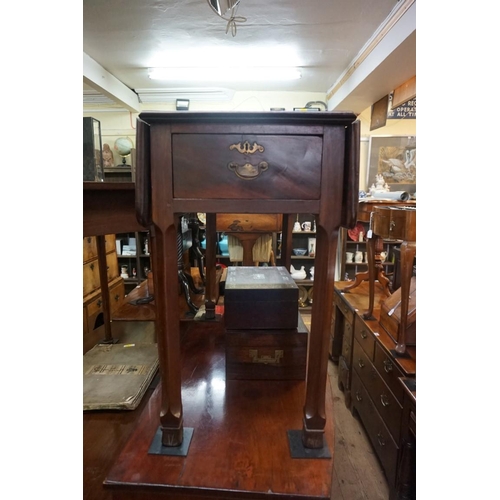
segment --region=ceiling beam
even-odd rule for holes
[[[405,81],[415,75],[416,57],[415,43],[416,27],[416,0],[402,0],[380,28],[368,42],[333,86],[327,92],[328,110],[348,110],[359,114],[368,107],[385,95],[391,92]]]
[[[132,112],[140,112],[141,110],[138,96],[114,76],[106,70],[98,63],[84,52],[83,55],[83,82]]]

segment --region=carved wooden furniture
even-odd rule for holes
[[[87,236],[83,238],[83,332],[86,336],[94,329],[99,315],[103,316],[103,322],[106,326],[103,342],[113,342],[112,336],[109,324],[110,316],[121,304],[125,296],[124,280],[120,277],[116,252],[115,238],[113,234],[96,236]]]
[[[408,346],[404,357],[395,352],[396,343],[379,324],[380,305],[384,295],[379,284],[373,314],[374,319],[364,319],[363,308],[358,307],[365,304],[369,294],[369,283],[364,281],[354,292],[338,294],[344,287],[345,282],[335,282],[336,297],[342,297],[342,304],[348,303],[347,311],[354,315],[351,333],[351,362],[348,375],[350,386],[346,394],[353,412],[357,412],[366,430],[375,452],[379,458],[387,478],[391,492],[391,500],[404,497],[395,496],[398,483],[402,492],[403,485],[408,485],[412,460],[411,454],[403,459],[404,446],[402,439],[406,437],[412,423],[408,413],[404,417],[405,390],[399,378],[404,378],[414,384],[416,379],[416,349],[412,346]]]
[[[406,332],[408,320],[408,306],[410,291],[410,284],[413,264],[416,253],[416,208],[389,206],[387,207],[375,207],[372,214],[371,225],[371,230],[378,238],[395,239],[402,240],[400,251],[401,281],[401,304],[400,325],[396,352],[404,355],[406,348]],[[373,257],[375,252],[375,238],[370,238],[368,245],[370,300],[369,308],[364,315],[367,319],[371,317],[374,303],[374,287],[376,262]]]
[[[179,312],[176,305],[177,291],[171,285],[177,269],[175,230],[178,214],[200,212],[207,213],[207,287],[206,320],[214,318],[214,289],[215,255],[210,255],[215,235],[215,213],[293,214],[300,213],[317,214],[317,241],[315,291],[309,347],[309,360],[303,412],[302,443],[305,448],[320,449],[324,447],[323,435],[326,421],[325,396],[328,360],[328,347],[333,299],[333,279],[338,231],[341,226],[353,226],[356,219],[359,176],[359,123],[353,113],[268,113],[232,112],[208,113],[197,112],[183,113],[144,112],[137,121],[137,157],[136,202],[138,220],[152,232],[155,295],[165,299],[156,302],[156,323],[160,364],[162,399],[160,414],[161,441],[164,447],[179,447],[183,442],[183,410],[180,376]]]
[[[366,227],[364,241],[355,243],[349,240],[346,229],[341,230],[341,243],[343,246],[341,253],[343,256],[346,250],[352,250],[351,245],[347,245],[347,243],[355,244],[357,249],[368,253],[372,250],[373,256],[372,260],[375,264],[375,280],[378,280],[384,287],[386,296],[395,290],[386,274],[385,267],[393,265],[388,260],[383,261],[380,254],[385,249],[395,251],[394,245],[400,245],[401,241],[391,238],[386,240],[375,234],[373,241],[373,251],[369,246],[369,241],[366,237],[369,227],[372,212],[376,209],[392,206],[403,208],[407,207],[412,208],[416,208],[416,201],[412,200],[403,202],[373,199],[364,199],[359,201],[357,220]],[[369,270],[368,263],[355,264],[356,267],[366,267],[366,271],[356,273],[354,277],[354,281],[345,287],[346,291],[357,287],[361,282],[369,280]],[[340,279],[344,280],[344,271],[347,270],[342,261],[340,268]]]
[[[358,313],[366,310],[369,303],[369,296],[366,292],[367,286],[366,281],[364,286],[350,292],[344,292],[344,286],[346,282],[335,282],[334,295],[334,319],[332,327],[333,332],[332,351],[331,355],[333,363],[338,363],[338,388],[344,392],[346,407],[351,408],[351,379],[353,344],[354,332],[359,326],[360,319]],[[375,303],[377,306],[385,295],[382,286],[377,283],[375,287]]]
[[[141,231],[145,228],[139,224],[133,209],[135,205],[135,187],[133,183],[83,182],[83,237],[96,237],[100,281],[101,285],[102,308],[105,334],[104,342],[114,342],[118,339],[112,338],[111,325],[111,308],[107,275],[106,250],[105,235],[109,234],[124,233],[131,231]]]

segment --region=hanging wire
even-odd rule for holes
[[[228,18],[221,15],[214,10],[209,0],[207,0],[208,5],[212,8],[217,15],[227,22],[226,30],[226,34],[231,30],[232,37],[236,36],[237,30],[237,23],[243,23],[247,21],[246,17],[236,15],[239,6],[239,2],[236,6],[231,7],[230,13],[230,17]]]

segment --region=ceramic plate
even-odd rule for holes
[[[352,229],[348,229],[348,234],[350,238],[354,241],[358,241],[360,232],[365,232],[364,226],[360,223],[357,223],[355,227]],[[363,238],[364,240],[366,235],[365,234]]]
[[[206,213],[197,213],[197,216],[200,222],[204,225],[206,225]]]

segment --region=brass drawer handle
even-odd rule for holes
[[[356,391],[356,392],[355,396],[357,401],[359,402],[362,401],[362,398],[359,392],[360,391]]]
[[[100,299],[98,299],[97,303],[98,307],[101,307],[102,304],[102,300]]]
[[[94,270],[94,263],[91,263],[90,266],[89,266],[92,271]]]
[[[360,368],[364,368],[365,364],[363,363],[362,359],[359,359],[358,361],[358,365]]]
[[[91,237],[87,237],[87,242],[90,244],[92,240]]]
[[[269,164],[265,161],[263,161],[257,164],[259,165],[253,165],[249,163],[245,163],[244,165],[240,165],[231,161],[228,165],[229,170],[233,171],[238,177],[244,180],[252,180],[258,177],[261,173],[265,171],[269,168]]]
[[[362,330],[360,333],[361,338],[366,339],[367,339],[368,335],[367,337],[367,334],[365,330]]]
[[[388,398],[385,394],[381,394],[380,397],[381,402],[382,406],[386,407],[390,405],[390,402]]]
[[[120,297],[119,293],[118,295],[117,293],[115,296],[115,301],[118,301]]]
[[[379,445],[381,446],[385,446],[385,443],[386,445],[384,438],[383,440],[383,436],[380,431],[377,435]]]
[[[383,361],[384,367],[384,372],[385,370],[387,374],[388,373],[392,372],[393,368],[393,365],[391,361],[387,359]]]

